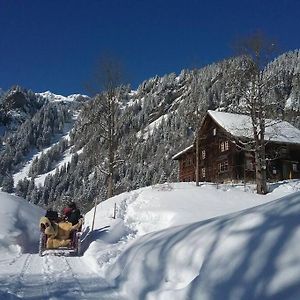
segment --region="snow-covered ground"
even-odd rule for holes
[[[94,231],[91,231],[93,210],[85,215],[85,227],[82,242],[84,253],[81,257],[60,257],[49,255],[39,257],[37,253],[38,228],[38,218],[43,215],[43,211],[21,199],[4,193],[0,193],[1,208],[0,229],[0,299],[212,299],[300,299],[300,254],[298,250],[300,241],[300,181],[293,180],[270,185],[272,192],[265,196],[255,194],[251,187],[223,185],[203,184],[198,187],[191,183],[168,183],[145,188],[121,194],[101,203],[97,207]],[[117,206],[116,219],[112,217]]]

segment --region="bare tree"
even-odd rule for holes
[[[200,139],[199,133],[201,122],[205,116],[209,107],[209,105],[203,97],[207,92],[202,90],[205,89],[201,84],[199,79],[199,75],[197,69],[193,69],[191,75],[192,79],[191,80],[191,85],[189,98],[191,102],[191,111],[188,113],[189,125],[193,127],[195,131],[195,137],[194,141],[195,149],[195,174],[196,186],[199,186],[199,157],[200,145],[202,141]]]
[[[201,107],[202,102],[200,98],[200,90],[201,86],[199,80],[198,74],[196,69],[193,69],[192,73],[192,77],[190,95],[190,100],[192,103],[192,112],[189,117],[191,124],[193,127],[195,131],[195,138],[194,142],[195,146],[195,174],[196,186],[199,186],[199,142],[200,144],[199,137],[200,116],[200,112],[199,106]],[[202,112],[201,117],[203,117],[203,113]],[[206,109],[204,108],[205,113],[206,113]]]
[[[265,37],[262,33],[258,32],[250,36],[237,41],[236,46],[240,54],[246,55],[247,61],[247,65],[236,71],[235,79],[239,82],[237,92],[243,104],[244,112],[246,112],[251,118],[254,142],[253,142],[255,157],[257,193],[262,194],[267,194],[267,189],[266,167],[265,134],[267,125],[266,122],[266,117],[272,103],[267,102],[267,97],[270,91],[270,89],[274,87],[274,76],[268,72],[265,67],[275,50],[275,42]]]
[[[110,57],[106,57],[101,59],[100,63],[94,75],[94,82],[87,87],[93,92],[100,88],[101,88],[101,92],[96,94],[94,98],[96,106],[96,111],[93,112],[89,123],[96,127],[97,131],[100,136],[100,141],[104,144],[107,151],[106,156],[104,156],[104,161],[99,162],[98,168],[107,177],[107,196],[108,198],[113,196],[114,188],[114,178],[117,167],[123,162],[117,155],[119,143],[119,139],[121,123],[119,119],[122,94],[122,86],[121,82],[122,78],[122,69],[117,60]]]

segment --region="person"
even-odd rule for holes
[[[74,247],[76,241],[75,239],[76,235],[75,235],[77,231],[81,228],[82,224],[81,219],[77,224],[73,225],[69,222],[60,222],[56,223],[51,221],[46,217],[41,217],[40,222],[40,229],[47,237],[45,241],[47,243],[41,247],[46,247],[46,249],[56,249],[62,247]]]
[[[72,225],[73,225],[77,224],[82,217],[80,210],[77,207],[76,203],[74,202],[70,202],[67,207],[63,209],[63,214],[66,220],[72,223]]]

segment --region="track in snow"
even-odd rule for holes
[[[96,273],[91,270],[82,258],[78,257],[70,257],[47,255],[40,257],[36,254],[24,254],[15,259],[0,262],[0,268],[7,271],[0,273],[0,299],[61,299],[120,299],[120,296],[114,292],[104,278],[99,277]]]

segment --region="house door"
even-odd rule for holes
[[[288,162],[283,162],[282,168],[283,174],[282,173],[283,177],[282,179],[287,179],[289,178],[290,170]]]

